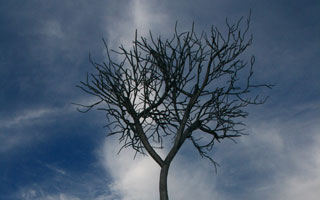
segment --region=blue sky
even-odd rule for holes
[[[31,0],[27,1],[11,0],[0,3],[0,140],[0,200],[139,200],[158,199],[158,181],[159,169],[150,157],[139,156],[133,161],[133,151],[127,149],[117,155],[119,148],[117,136],[106,138],[107,130],[102,128],[106,123],[104,113],[94,112],[79,114],[70,102],[87,102],[92,99],[75,87],[92,68],[88,59],[89,52],[98,60],[104,60],[105,53],[101,38],[105,38],[110,47],[115,48],[121,44],[130,45],[136,27],[141,35],[147,34],[150,29],[157,35],[170,36],[177,20],[181,30],[187,30],[194,20],[197,30],[209,30],[212,23],[223,29],[226,16],[232,21],[242,16],[247,16],[251,7],[252,11],[251,31],[254,36],[253,44],[248,51],[248,55],[252,54],[256,56],[255,72],[254,77],[256,81],[270,82],[276,85],[273,90],[266,90],[264,94],[270,96],[269,102],[261,106],[247,108],[251,115],[246,119],[248,136],[240,138],[237,145],[230,141],[224,141],[213,149],[214,158],[220,165],[217,175],[212,165],[206,160],[200,158],[188,142],[173,162],[169,175],[169,194],[172,199],[211,199],[228,200],[237,199],[296,200],[301,199],[316,200],[320,195],[320,93],[320,47],[319,1],[276,0],[262,1],[246,0],[240,1],[232,0],[172,1],[139,0],[125,1],[75,0],[53,1]]]

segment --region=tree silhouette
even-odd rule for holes
[[[159,186],[160,200],[168,200],[167,181],[168,171],[171,163],[181,147],[188,138],[194,146],[200,155],[209,159],[216,165],[215,161],[210,157],[208,153],[216,143],[226,138],[233,139],[244,134],[243,123],[241,119],[247,117],[248,113],[243,109],[250,104],[254,105],[263,104],[267,98],[260,98],[256,95],[252,95],[252,91],[259,92],[259,88],[263,87],[272,88],[267,84],[254,84],[250,82],[253,74],[254,55],[248,63],[239,56],[252,44],[252,35],[248,35],[250,17],[243,23],[243,17],[231,26],[226,19],[227,30],[225,35],[212,25],[209,35],[205,33],[197,34],[193,24],[190,31],[179,33],[176,25],[172,39],[154,38],[151,32],[148,39],[144,37],[139,38],[136,31],[132,49],[128,50],[121,45],[118,51],[110,50],[103,39],[107,52],[107,62],[98,63],[89,58],[96,71],[87,76],[86,81],[80,83],[79,87],[86,92],[98,98],[98,102],[88,105],[78,105],[84,108],[80,112],[87,112],[98,105],[98,110],[104,111],[109,122],[110,135],[119,135],[122,144],[121,148],[132,147],[136,152],[150,155],[161,168]],[[163,136],[172,136],[174,141],[168,151],[169,153],[163,158],[157,153],[156,148],[163,148]],[[115,62],[119,57],[123,60]],[[116,54],[117,59],[111,57]]]

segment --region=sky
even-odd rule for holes
[[[93,69],[88,60],[89,53],[98,61],[104,61],[106,55],[102,41],[103,37],[110,47],[116,49],[121,43],[129,47],[137,29],[139,35],[145,36],[150,29],[154,34],[165,37],[172,35],[176,21],[180,31],[189,30],[193,22],[197,31],[209,31],[212,24],[225,29],[225,18],[235,21],[242,16],[246,16],[252,8],[252,17],[250,30],[253,35],[253,45],[247,50],[248,55],[255,54],[254,80],[276,84],[272,90],[265,90],[263,94],[270,97],[264,105],[247,108],[250,116],[245,120],[247,135],[237,139],[237,144],[226,140],[215,146],[211,154],[220,165],[217,172],[209,161],[200,157],[190,143],[185,144],[173,162],[169,174],[169,195],[171,199],[216,199],[223,200],[244,199],[283,200],[318,199],[320,195],[320,54],[320,2],[316,0],[303,1],[293,0],[245,0],[241,1],[231,0],[220,1],[216,0],[165,0],[161,1],[149,0],[93,0],[89,1],[81,0],[46,1],[40,0],[1,0],[0,5],[0,188],[0,200],[143,200],[158,199],[158,181],[160,169],[149,156],[138,156],[133,160],[134,153],[130,148],[118,153],[120,147],[117,136],[106,137],[108,129],[102,128],[107,123],[104,113],[95,111],[84,114],[78,113],[71,102],[86,103],[92,99],[75,86]]]

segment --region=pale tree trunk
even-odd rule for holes
[[[170,165],[170,163],[168,164],[164,164],[161,169],[160,176],[159,190],[160,194],[160,200],[169,200],[168,196],[167,181],[168,173]]]

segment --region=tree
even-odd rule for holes
[[[254,55],[248,63],[239,56],[252,44],[252,35],[248,36],[250,20],[250,15],[244,25],[241,17],[233,26],[226,20],[227,30],[226,34],[222,34],[217,27],[212,26],[209,36],[205,33],[197,34],[193,24],[190,31],[179,33],[176,25],[172,39],[163,40],[159,37],[155,39],[150,31],[149,38],[144,37],[138,38],[137,30],[132,49],[128,50],[121,45],[118,51],[110,50],[103,39],[107,52],[107,62],[98,63],[89,58],[96,71],[87,76],[86,81],[80,83],[79,87],[86,92],[98,98],[98,102],[88,105],[78,105],[86,108],[80,112],[87,112],[95,107],[105,112],[111,128],[109,135],[120,135],[120,140],[123,148],[131,147],[138,153],[149,154],[161,169],[159,186],[160,200],[168,200],[167,181],[169,167],[181,147],[188,138],[202,157],[208,158],[216,167],[216,163],[208,154],[216,142],[219,142],[225,138],[234,139],[244,134],[243,123],[241,119],[247,117],[248,112],[243,109],[250,105],[262,104],[267,100],[256,95],[250,95],[253,90],[259,92],[259,88],[264,87],[272,88],[267,84],[253,84],[251,80],[253,73]],[[156,148],[163,148],[163,136],[172,136],[174,141],[164,159],[157,153]],[[114,61],[113,54],[123,59],[118,62]]]

